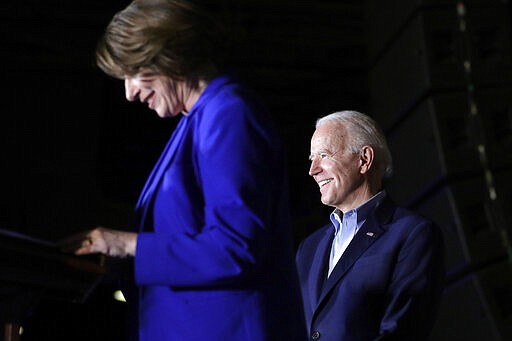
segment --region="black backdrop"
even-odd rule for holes
[[[353,109],[370,113],[386,128],[397,167],[397,175],[387,186],[398,202],[421,211],[442,225],[448,242],[450,266],[454,273],[435,335],[435,340],[502,340],[509,330],[501,326],[512,316],[510,291],[503,289],[512,273],[505,255],[507,237],[471,236],[470,221],[483,217],[482,225],[493,231],[511,231],[507,214],[473,214],[489,207],[510,211],[512,201],[509,163],[483,167],[478,158],[474,168],[465,153],[452,153],[455,145],[474,153],[474,130],[456,132],[459,145],[445,142],[467,121],[471,110],[469,98],[476,97],[483,122],[495,115],[501,129],[486,136],[501,136],[496,160],[508,160],[512,124],[510,84],[510,10],[503,1],[466,1],[468,14],[481,18],[479,35],[460,35],[456,1],[389,1],[325,0],[317,1],[259,0],[202,1],[224,19],[234,36],[231,64],[260,94],[267,103],[287,147],[291,202],[296,244],[326,221],[330,209],[321,205],[316,185],[308,176],[309,139],[316,118],[336,110]],[[54,240],[99,224],[123,228],[129,226],[132,206],[146,177],[177,121],[161,120],[143,105],[125,102],[123,84],[102,74],[93,63],[95,42],[113,14],[129,1],[58,1],[5,0],[0,4],[3,89],[1,128],[3,167],[0,227]],[[85,304],[50,301],[40,303],[26,316],[24,340],[83,338],[101,340],[121,339],[124,334],[126,307],[110,298],[116,284],[106,281]],[[487,200],[485,176],[482,192],[475,189],[486,169],[491,171],[500,200],[498,205],[483,205]],[[487,67],[470,74],[474,79],[486,73],[500,78],[474,83],[462,69],[467,56]],[[501,251],[494,254],[474,251],[483,248]],[[460,45],[480,48],[471,54]],[[504,104],[485,110],[495,102]],[[470,165],[465,169],[451,167],[459,165]],[[471,85],[483,91],[472,92]]]

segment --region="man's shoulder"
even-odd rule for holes
[[[376,207],[377,215],[381,218],[381,222],[386,222],[386,220],[390,220],[387,222],[392,224],[396,222],[405,220],[411,222],[425,222],[432,223],[431,219],[412,209],[406,207],[402,205],[395,202],[391,197],[387,196],[377,208]]]
[[[330,231],[334,232],[332,224],[327,224],[319,228],[304,238],[300,244],[300,248],[308,248],[312,246],[316,246],[326,235]]]
[[[392,221],[394,222],[406,221],[414,223],[434,224],[434,222],[429,218],[416,211],[400,206],[396,206],[395,209]]]
[[[301,241],[297,250],[296,257],[296,261],[299,268],[299,272],[301,272],[301,269],[308,268],[313,260],[318,249],[318,247],[322,240],[327,237],[329,229],[333,229],[332,225],[326,225],[316,230],[310,234]]]
[[[395,209],[393,216],[389,223],[388,231],[393,234],[404,235],[402,236],[420,235],[426,238],[442,239],[442,233],[440,227],[436,222],[420,213],[410,209],[398,206]]]

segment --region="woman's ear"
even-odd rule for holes
[[[368,173],[373,166],[374,156],[374,151],[372,147],[370,146],[363,146],[361,150],[360,157],[360,174],[364,174]]]

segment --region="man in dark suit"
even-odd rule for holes
[[[317,121],[316,130],[311,140],[311,165],[309,173],[319,185],[322,203],[335,208],[330,217],[332,223],[316,231],[302,242],[296,255],[308,333],[311,340],[342,341],[385,340],[406,340],[411,341],[426,340],[435,320],[443,286],[443,244],[440,230],[430,221],[408,210],[395,206],[382,188],[382,179],[391,173],[391,157],[385,138],[377,124],[369,116],[353,111],[344,111],[325,116]]]

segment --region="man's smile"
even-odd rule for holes
[[[318,182],[319,187],[321,188],[332,181],[334,180],[331,178],[328,179],[326,179]]]

